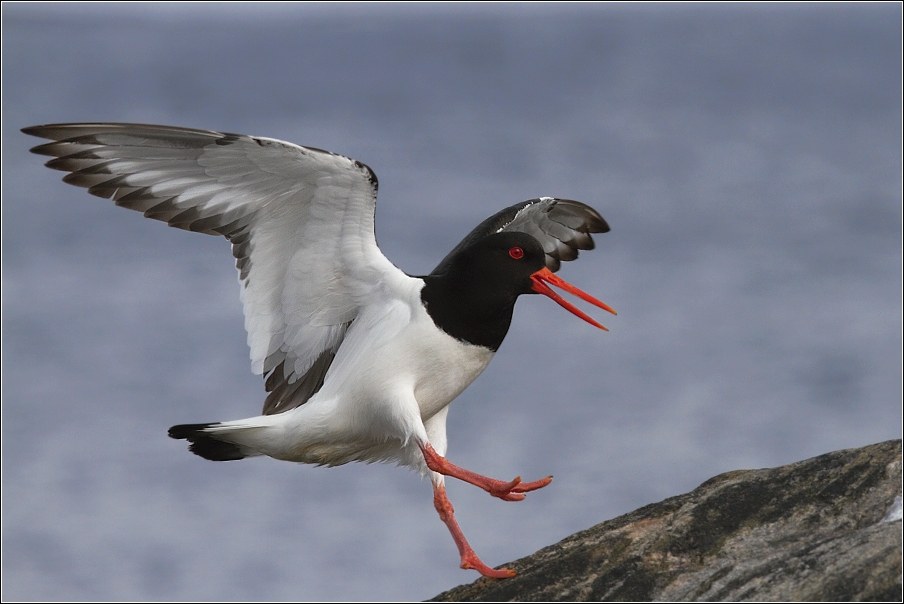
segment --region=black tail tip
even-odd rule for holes
[[[215,423],[206,423],[202,424],[187,424],[172,426],[168,431],[169,438],[189,440],[192,443],[196,438],[203,437],[209,437],[209,435],[204,434],[203,431],[208,427],[216,425]]]
[[[200,457],[213,461],[230,461],[242,459],[247,456],[238,445],[216,439],[211,433],[205,431],[206,428],[217,425],[216,423],[207,423],[203,424],[189,424],[172,426],[168,431],[169,438],[181,439],[190,441],[189,450]]]

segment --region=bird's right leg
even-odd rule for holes
[[[430,467],[432,457],[443,459],[430,443],[431,441],[443,452],[446,448],[446,436],[445,425],[448,408],[444,408],[425,422],[421,420],[419,409],[412,393],[403,391],[397,400],[404,402],[396,406],[396,412],[392,417],[398,421],[404,421],[398,428],[399,432],[410,436],[402,440],[408,440],[417,445],[421,452],[428,450],[433,454],[429,458],[424,453],[424,459]],[[443,473],[429,472],[434,494],[434,506],[441,519],[446,525],[454,540],[461,558],[460,566],[464,569],[473,569],[485,576],[493,578],[509,578],[514,576],[515,572],[508,569],[496,570],[483,563],[469,544],[455,518],[453,507],[446,494]],[[405,449],[410,456],[409,465],[422,469],[416,448]],[[407,400],[410,404],[403,404]]]
[[[542,488],[551,483],[552,475],[536,481],[524,483],[519,476],[508,482],[486,477],[453,464],[434,450],[428,441],[419,445],[428,468],[434,472],[459,479],[481,488],[495,497],[508,501],[517,501],[525,499],[525,493]]]

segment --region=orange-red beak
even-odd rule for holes
[[[547,296],[564,308],[580,318],[601,329],[608,331],[608,329],[571,304],[549,287],[547,283],[560,288],[588,302],[613,314],[617,314],[612,308],[555,275],[548,268],[544,268],[532,274],[531,278],[534,284],[532,289],[536,292]]]

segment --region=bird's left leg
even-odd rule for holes
[[[551,483],[552,475],[536,481],[524,483],[519,476],[509,482],[499,480],[480,475],[451,463],[431,446],[429,441],[419,445],[429,469],[440,474],[460,479],[483,489],[495,497],[508,501],[517,501],[525,499],[525,493],[542,488]]]
[[[507,568],[493,569],[481,561],[469,544],[463,534],[454,516],[454,510],[447,496],[441,476],[433,482],[434,498],[434,505],[441,519],[447,526],[459,551],[461,558],[460,568],[465,569],[474,569],[484,576],[495,578],[510,578],[515,576],[516,572]]]

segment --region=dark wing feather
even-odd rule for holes
[[[509,207],[483,221],[460,242],[433,271],[434,275],[445,273],[452,257],[481,239],[493,233],[504,231],[523,232],[536,238],[542,245],[546,254],[546,265],[553,273],[559,269],[561,261],[570,261],[578,258],[578,250],[589,250],[595,248],[590,233],[604,233],[610,231],[609,224],[592,208],[578,201],[543,197],[522,202]]]

